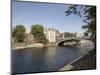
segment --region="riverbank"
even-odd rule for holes
[[[13,43],[12,46],[13,51],[14,50],[23,49],[35,47],[35,48],[48,47],[53,47],[57,46],[56,43],[49,43],[45,45],[41,43],[28,44],[27,45],[24,43]]]
[[[80,70],[85,70],[96,69],[96,50],[95,49],[88,52],[88,53],[82,56],[81,56],[72,62],[60,69],[59,71],[65,71],[63,70],[67,71],[65,70],[69,71]]]
[[[11,48],[14,50],[22,49],[35,47],[40,48],[45,46],[41,43],[36,43],[34,44],[27,44],[29,45],[22,44],[19,46],[18,44],[16,47],[16,45]]]
[[[70,65],[75,66],[71,69],[72,71],[77,70],[85,70],[96,69],[96,50],[95,49],[87,53],[87,55],[86,55],[75,62]]]

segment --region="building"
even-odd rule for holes
[[[57,38],[57,34],[59,31],[53,28],[47,28],[49,29],[45,29],[44,32],[44,33],[46,37],[50,43],[55,43]]]
[[[57,36],[57,38],[65,38],[65,37],[64,33],[58,33]]]

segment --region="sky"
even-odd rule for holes
[[[74,14],[67,16],[66,16],[65,12],[67,9],[67,5],[63,4],[58,4],[44,3],[28,2],[13,1],[12,4],[12,27],[16,27],[14,26],[19,25],[21,24],[25,26],[28,33],[30,30],[32,25],[37,24],[43,25],[44,28],[54,28],[59,30],[59,32],[83,32],[84,30],[83,31],[82,27],[84,24],[82,20],[84,19],[79,17],[76,15],[72,15]]]

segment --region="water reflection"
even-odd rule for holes
[[[79,47],[74,47],[70,48],[66,47],[52,47],[38,48],[34,48],[19,50],[13,50],[12,53],[12,69],[13,73],[24,73],[37,72],[41,72],[52,71],[56,71],[60,69],[61,68],[74,60],[80,56],[86,53],[92,49],[93,48],[93,44],[88,45],[84,44],[82,45],[77,46]]]

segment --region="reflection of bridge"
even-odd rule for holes
[[[65,38],[57,38],[56,45],[63,45],[63,43],[67,42],[71,42],[72,44],[72,42],[76,43],[80,43],[78,42],[85,40],[90,40],[90,38],[88,37],[69,37]]]

